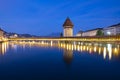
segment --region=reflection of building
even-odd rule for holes
[[[98,30],[102,30],[102,28],[97,28],[95,29],[94,29],[82,32],[83,31],[79,31],[77,35],[75,36],[96,36]]]
[[[64,49],[63,58],[64,56],[64,61],[68,64],[70,64],[73,58],[73,51],[71,50]]]
[[[80,42],[82,43],[79,42],[75,44],[69,43],[70,44],[65,43],[61,43],[60,45],[61,49],[62,47],[64,51],[63,57],[64,55],[64,61],[68,64],[70,64],[73,58],[73,51],[77,51],[76,50],[80,52],[87,52],[91,54],[96,54],[96,53],[103,56],[104,59],[108,59],[108,57],[110,61],[112,58],[113,57],[119,57],[120,56],[119,52],[120,54],[120,44],[116,44],[108,43],[110,44],[106,43],[98,43],[84,42],[86,43]]]
[[[70,37],[73,36],[73,26],[74,26],[69,18],[67,18],[63,25],[64,29],[64,35],[62,36],[66,37]]]
[[[114,25],[104,28],[104,35],[120,35],[120,23],[115,25]]]

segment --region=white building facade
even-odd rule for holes
[[[118,24],[107,27],[103,29],[104,33],[104,35],[108,36],[109,35],[120,35],[120,23]]]
[[[83,32],[81,31],[80,30],[76,36],[84,36],[82,37],[87,36],[96,36],[97,35],[97,31],[100,30],[102,31],[102,28],[95,28],[97,29],[88,30]]]
[[[71,28],[64,28],[64,37],[74,36],[73,35],[73,29]]]

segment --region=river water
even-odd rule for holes
[[[100,42],[99,43],[91,42],[63,43],[55,43],[39,42],[41,43],[35,42],[6,42],[4,43],[0,43],[0,80],[82,80],[108,80],[120,80],[120,43],[116,43],[114,42],[110,43],[106,43]]]

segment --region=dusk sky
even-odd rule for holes
[[[76,34],[79,30],[83,30],[93,29],[99,27],[106,27],[115,24],[120,23],[120,0],[0,0],[0,27],[4,30],[8,32],[25,33],[27,33],[37,35],[48,35],[52,33],[62,32],[63,31],[63,27],[62,26],[67,16],[70,18],[74,25],[74,34]]]

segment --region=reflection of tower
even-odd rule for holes
[[[64,49],[63,57],[65,62],[68,64],[70,64],[73,58],[73,51],[71,50]]]
[[[67,18],[63,25],[64,29],[64,37],[69,37],[73,36],[73,26],[74,26],[69,18]]]

